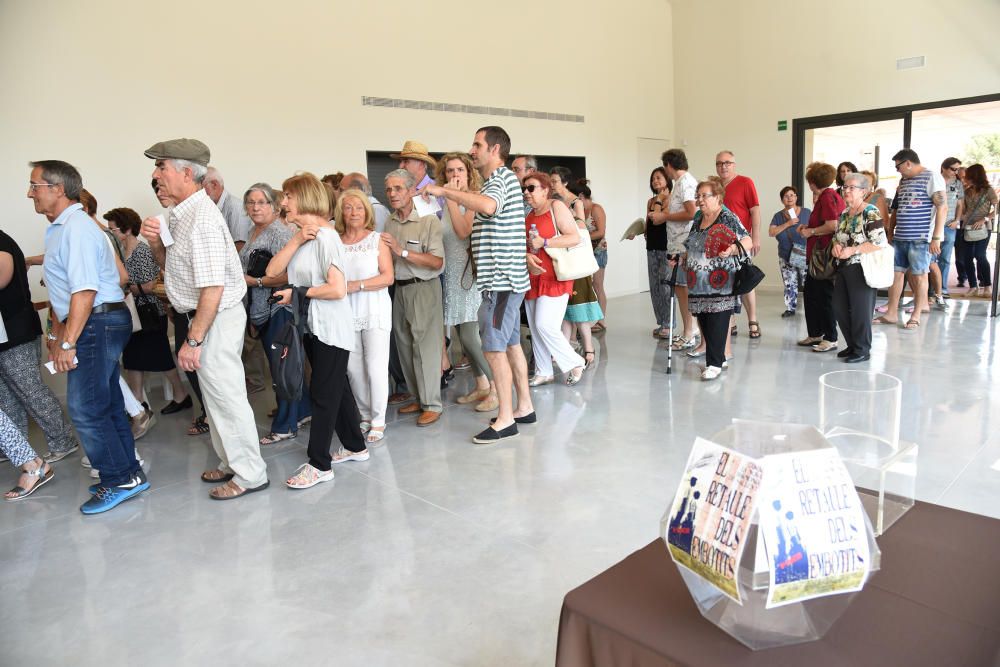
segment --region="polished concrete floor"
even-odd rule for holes
[[[148,463],[152,490],[105,515],[83,517],[77,510],[91,481],[75,456],[56,464],[56,479],[26,501],[0,504],[1,665],[552,665],[561,597],[572,588],[654,539],[695,435],[710,436],[735,417],[814,423],[818,417],[818,376],[844,367],[832,354],[815,354],[793,344],[804,332],[803,316],[783,321],[779,294],[760,295],[763,339],[750,341],[742,317],[731,369],[712,384],[699,381],[699,364],[674,356],[674,373],[666,376],[666,348],[653,339],[648,294],[612,299],[609,331],[598,339],[599,362],[578,386],[548,385],[533,390],[540,421],[507,444],[474,447],[468,438],[485,426],[486,417],[453,402],[472,382],[465,371],[447,392],[449,404],[440,422],[423,430],[394,414],[385,439],[368,462],[338,466],[335,481],[302,492],[285,489],[282,480],[303,461],[305,436],[266,449],[272,489],[234,502],[211,502],[198,474],[215,463],[207,437],[191,438],[183,434],[191,412],[162,419],[139,445]],[[1000,518],[1000,439],[998,435],[996,322],[987,318],[986,303],[954,301],[948,314],[927,314],[920,331],[876,328],[872,367],[903,379],[902,438],[919,443],[917,498]],[[268,397],[255,394],[259,428],[264,429]],[[15,473],[5,464],[4,475],[13,483]]]

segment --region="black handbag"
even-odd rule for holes
[[[737,239],[736,243],[740,257],[738,261],[740,262],[739,269],[734,273],[733,288],[733,296],[740,296],[749,293],[762,281],[765,276],[764,272],[758,267],[754,265],[751,258],[742,244]]]
[[[269,250],[261,248],[253,249],[248,258],[246,274],[254,278],[263,278],[266,274],[266,270],[269,263],[274,256]]]
[[[149,301],[145,300],[146,295],[143,290],[141,285],[137,284],[139,291],[140,299],[136,299],[136,310],[139,318],[141,330],[149,332],[161,331],[165,330],[165,323],[163,318],[161,318],[157,305],[154,301]]]

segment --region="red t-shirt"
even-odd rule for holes
[[[725,188],[724,205],[736,215],[748,233],[751,232],[751,222],[750,209],[759,205],[758,195],[753,181],[749,178],[738,174]]]
[[[846,207],[844,200],[833,188],[825,188],[814,205],[807,226],[809,228],[817,228],[829,220],[838,219]],[[807,257],[811,257],[812,252],[817,245],[822,248],[826,247],[834,235],[828,235],[809,237],[807,241]]]

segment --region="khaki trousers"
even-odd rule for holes
[[[440,279],[435,278],[428,281],[415,283],[396,288],[393,304],[393,332],[406,384],[410,392],[416,395],[423,410],[437,412],[443,411],[440,386],[441,374],[441,352],[444,340],[442,295]]]
[[[245,309],[239,304],[218,313],[202,344],[198,372],[205,407],[211,426],[211,437],[214,450],[220,459],[219,470],[234,474],[234,480],[241,488],[256,488],[267,481],[266,465],[261,455],[254,415],[247,398],[244,371],[241,359],[246,319]]]

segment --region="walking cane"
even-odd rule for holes
[[[670,317],[669,321],[671,334],[668,340],[668,353],[666,374],[672,374],[672,360],[674,329],[674,307],[676,288],[676,279],[679,266],[679,255],[668,256],[668,260],[672,258],[675,263],[672,272],[671,278],[660,283],[670,285]]]

